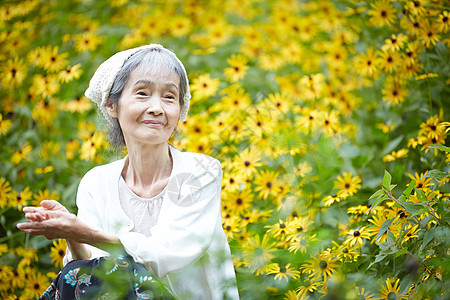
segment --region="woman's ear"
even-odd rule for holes
[[[117,109],[117,105],[115,104],[106,104],[106,111],[108,112],[109,116],[111,116],[113,118],[118,118]]]

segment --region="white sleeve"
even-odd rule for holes
[[[214,158],[214,174],[207,171],[193,172],[182,182],[177,194],[180,198],[178,203],[173,203],[175,198],[166,197],[164,201],[171,201],[169,210],[165,212],[164,220],[159,220],[157,225],[152,228],[150,238],[142,234],[133,232],[121,232],[118,236],[127,253],[131,255],[135,261],[144,265],[149,269],[153,270],[157,276],[162,277],[171,272],[182,269],[201,257],[208,248],[216,233],[217,223],[221,221],[220,206],[220,198],[222,178],[222,169],[219,161]],[[191,187],[201,182],[197,191]]]
[[[81,181],[77,191],[76,202],[78,209],[77,217],[91,227],[96,229],[103,230],[97,212],[97,204],[89,192],[87,188],[88,180],[86,174]],[[109,254],[102,250],[88,244],[84,245],[90,250],[91,254],[90,259],[103,256],[108,256]],[[66,254],[63,259],[63,266],[74,259],[70,251],[69,247],[66,248]]]

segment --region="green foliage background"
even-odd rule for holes
[[[24,220],[21,208],[26,205],[37,205],[41,199],[57,199],[75,213],[75,196],[79,180],[92,167],[121,157],[107,145],[99,115],[83,94],[97,66],[117,51],[149,43],[159,43],[175,52],[187,69],[193,94],[189,115],[171,142],[182,151],[203,152],[219,159],[224,170],[223,194],[223,222],[232,250],[241,298],[246,299],[346,298],[379,298],[448,299],[449,214],[449,148],[445,146],[448,131],[450,69],[448,8],[443,1],[158,1],[28,1],[2,1],[0,12],[1,101],[0,110],[0,255],[0,295],[10,299],[38,297],[58,272],[63,243],[25,235],[14,226]],[[296,242],[305,246],[297,251],[290,249]],[[242,61],[228,60],[237,53]],[[363,235],[358,243],[355,232]]]

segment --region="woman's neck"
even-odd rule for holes
[[[128,148],[128,158],[122,172],[122,176],[127,184],[136,191],[148,191],[150,187],[156,187],[166,183],[171,173],[172,167],[172,160],[168,143],[162,143],[164,144],[148,145],[135,145]]]

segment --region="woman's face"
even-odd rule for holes
[[[175,72],[163,72],[143,71],[138,68],[131,72],[129,79],[123,90],[118,103],[119,107],[118,111],[115,107],[109,107],[110,115],[118,118],[126,143],[128,147],[132,144],[156,144],[167,143],[176,126],[179,119],[180,109],[179,98],[180,80],[178,76]]]

